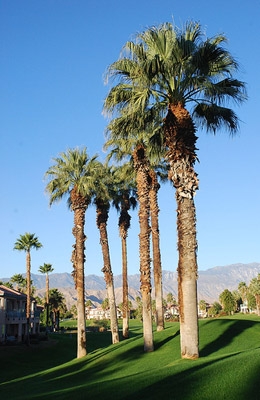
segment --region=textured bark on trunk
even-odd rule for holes
[[[119,231],[121,239],[122,255],[122,270],[123,300],[123,338],[129,338],[129,315],[128,292],[128,282],[127,259],[127,234],[130,224],[131,217],[128,212],[129,208],[129,196],[126,195],[123,200],[121,205],[121,209],[119,221]]]
[[[47,272],[46,277],[46,332],[48,331],[49,321],[49,277]]]
[[[260,316],[260,295],[258,294],[255,295],[257,310],[257,315]]]
[[[144,348],[144,352],[149,352],[154,350],[153,340],[152,321],[151,283],[150,256],[150,230],[149,219],[150,215],[149,200],[149,169],[147,166],[145,154],[143,147],[141,146],[136,148],[133,154],[134,163],[137,174],[137,189],[139,204],[139,223],[140,227],[139,242],[140,266],[140,280],[141,284],[140,287],[142,295],[143,311],[143,326]]]
[[[157,331],[160,331],[164,329],[164,322],[163,301],[162,278],[162,269],[161,260],[160,245],[159,226],[159,222],[158,191],[161,185],[159,185],[155,171],[151,170],[150,173],[151,183],[149,195],[150,201],[151,226],[152,234],[153,261],[154,275],[155,300],[156,304],[156,319]]]
[[[30,251],[27,251],[26,256],[26,291],[27,297],[26,310],[27,328],[26,341],[27,345],[30,345],[30,335],[31,315],[31,260]]]
[[[107,230],[108,208],[105,204],[104,207],[100,206],[97,202],[96,214],[97,212],[97,224],[100,234],[100,242],[102,250],[103,260],[104,265],[102,270],[106,284],[107,294],[109,302],[110,314],[110,319],[112,339],[112,343],[114,344],[119,342],[119,338],[118,325],[116,305],[114,289],[113,275],[111,265],[109,248]]]
[[[126,240],[126,236],[121,237],[122,251],[122,275],[123,295],[123,338],[128,338],[129,336],[129,317],[128,296],[128,283],[127,262],[127,251]]]
[[[192,221],[194,217],[195,211],[193,199],[184,198],[178,204],[178,224],[179,238],[178,243],[179,253],[178,276],[178,293],[180,312],[180,328],[181,354],[183,358],[197,358],[199,354],[198,351],[198,333],[197,288],[197,281],[196,244],[196,231],[190,227],[190,221]]]
[[[169,178],[171,179],[176,190],[177,214],[178,250],[179,254],[178,271],[178,299],[180,311],[180,325],[181,357],[193,359],[199,357],[198,323],[197,298],[197,252],[196,229],[196,213],[193,199],[198,186],[198,179],[193,167],[196,160],[196,141],[195,128],[189,113],[181,104],[172,105],[169,108],[167,116],[165,120],[165,143],[168,148],[168,152],[167,156],[170,166]]]
[[[83,357],[87,354],[86,347],[86,328],[85,305],[85,284],[84,280],[85,244],[86,237],[84,233],[85,217],[87,206],[86,198],[76,191],[76,187],[71,193],[72,210],[74,211],[74,226],[72,232],[75,238],[75,243],[72,257],[73,267],[74,267],[73,276],[77,293],[77,358]]]

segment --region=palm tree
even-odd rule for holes
[[[94,199],[94,203],[96,207],[96,222],[100,235],[100,241],[103,258],[103,266],[102,270],[106,284],[107,293],[109,302],[112,343],[114,344],[119,342],[119,337],[116,302],[115,298],[113,274],[111,264],[109,247],[107,229],[107,224],[109,213],[111,196],[112,182],[112,175],[109,169],[101,163],[99,163],[99,173],[95,188]]]
[[[122,273],[123,299],[122,306],[123,328],[123,338],[129,338],[129,311],[128,288],[127,256],[127,238],[130,225],[131,217],[129,213],[130,208],[135,209],[137,205],[135,182],[135,178],[133,175],[133,170],[129,164],[124,164],[120,167],[118,167],[113,170],[113,174],[116,188],[113,195],[112,204],[120,213],[118,225],[119,227],[119,234],[121,239],[122,257]]]
[[[238,287],[238,291],[239,293],[243,303],[244,303],[244,305],[247,300],[248,288],[245,282],[239,282]]]
[[[26,341],[29,346],[30,340],[30,327],[31,305],[31,249],[37,250],[43,246],[39,241],[37,237],[33,234],[26,232],[25,234],[20,236],[17,240],[14,245],[14,249],[20,251],[26,251],[26,288],[27,300],[26,307],[27,329],[27,336]]]
[[[59,157],[54,159],[55,164],[47,170],[46,177],[50,179],[46,187],[46,189],[50,196],[50,205],[68,195],[68,204],[74,215],[74,226],[72,232],[75,238],[75,243],[72,255],[73,269],[74,267],[73,275],[77,292],[77,312],[78,316],[77,321],[77,357],[79,358],[86,355],[86,347],[85,292],[84,281],[85,243],[86,237],[84,231],[86,210],[91,202],[96,176],[98,162],[96,161],[97,156],[89,158],[86,148],[81,149],[70,149],[66,152],[61,153]]]
[[[118,157],[126,157],[131,154],[136,177],[137,194],[139,205],[139,212],[138,210],[140,232],[139,235],[139,248],[140,270],[140,289],[142,294],[143,318],[143,327],[144,349],[145,352],[153,351],[154,347],[153,342],[152,313],[152,304],[151,293],[152,289],[151,278],[151,270],[150,265],[151,261],[150,252],[150,214],[149,191],[150,184],[149,163],[146,153],[145,146],[142,139],[138,139],[125,141],[123,137],[116,141],[115,138],[126,122],[125,114],[114,120],[108,128],[111,134],[106,146],[112,145],[113,147],[111,154]],[[131,134],[138,133],[138,131],[134,130],[134,126],[130,123]]]
[[[151,216],[154,272],[155,292],[156,302],[157,330],[162,330],[164,326],[162,286],[162,272],[159,241],[159,228],[158,217],[159,211],[157,199],[159,185],[154,183],[157,177],[154,173],[154,169],[157,168],[159,160],[161,159],[161,153],[158,154],[158,146],[149,142],[150,135],[142,131],[141,126],[136,126],[135,122],[129,123],[127,115],[121,114],[119,118],[114,119],[108,126],[107,131],[109,138],[105,145],[106,149],[112,147],[109,157],[110,160],[113,156],[118,162],[131,157],[136,176],[137,194],[139,198],[139,193],[148,193],[149,195],[142,205],[146,207],[146,211],[139,210],[139,219],[140,231],[142,228],[142,235],[139,235],[140,257],[141,290],[145,298],[143,298],[144,315],[147,317],[143,319],[145,351],[153,351],[152,338],[152,323],[151,300],[151,293],[147,294],[148,282],[149,281],[150,293],[152,288],[151,284],[150,261],[150,247],[147,246],[151,231],[150,224],[150,218]],[[147,126],[153,133],[153,128],[148,120]],[[120,134],[129,132],[127,140]],[[142,148],[142,152],[136,150]],[[146,248],[146,253],[143,252]],[[139,158],[137,160],[137,153]]]
[[[10,282],[15,283],[16,283],[16,290],[17,290],[23,293],[26,292],[26,288],[27,284],[26,280],[23,276],[22,274],[15,274],[10,278]]]
[[[154,350],[153,340],[152,317],[152,305],[151,292],[152,288],[151,281],[151,273],[150,264],[151,260],[150,255],[150,219],[149,221],[150,213],[149,190],[150,183],[149,166],[144,147],[141,143],[140,145],[135,148],[133,152],[133,159],[136,176],[138,198],[139,204],[139,210],[138,214],[139,218],[139,225],[140,229],[139,238],[140,273],[140,280],[141,284],[140,289],[142,294],[143,314],[143,326],[144,348],[144,352],[149,352]]]
[[[51,264],[44,263],[43,265],[39,267],[39,272],[46,275],[46,314],[46,332],[48,331],[49,321],[49,273],[53,272],[54,270],[54,269]]]
[[[49,297],[49,301],[51,309],[53,331],[59,331],[60,311],[62,311],[66,312],[66,308],[65,299],[63,295],[58,289],[55,288],[50,290]]]
[[[169,22],[137,34],[137,42],[127,42],[123,50],[121,58],[108,68],[108,77],[117,78],[116,84],[111,89],[105,101],[105,110],[120,113],[125,109],[130,120],[137,114],[145,116],[148,112],[163,126],[164,136],[164,147],[166,151],[166,159],[170,167],[169,176],[176,190],[178,246],[179,257],[178,268],[178,298],[180,309],[180,324],[181,354],[183,358],[195,358],[199,357],[198,342],[197,284],[197,259],[196,216],[194,198],[198,185],[198,179],[194,166],[197,159],[196,146],[197,137],[195,133],[199,124],[215,134],[218,129],[226,128],[234,135],[238,128],[238,119],[234,111],[226,106],[229,101],[242,102],[246,99],[245,84],[232,76],[238,69],[238,63],[224,47],[226,39],[224,35],[217,35],[211,38],[205,38],[199,23],[190,22],[182,29],[178,29]]]
[[[164,329],[164,312],[163,301],[162,278],[162,268],[161,257],[160,244],[159,221],[159,212],[158,197],[158,193],[160,186],[158,179],[158,174],[163,182],[165,179],[165,164],[159,164],[150,169],[150,187],[149,194],[150,208],[152,239],[153,259],[154,277],[155,299],[156,319],[157,331],[160,331]]]
[[[260,316],[260,274],[258,274],[258,276],[250,281],[249,287],[249,291],[255,298],[257,311],[257,315]]]

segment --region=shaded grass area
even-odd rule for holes
[[[111,332],[87,334],[88,355],[80,360],[75,359],[76,351],[76,333],[52,334],[49,342],[27,348],[23,346],[5,347],[0,348],[1,369],[0,380],[0,398],[6,397],[7,392],[9,400],[36,399],[69,399],[104,398],[108,400],[131,399],[156,399],[163,397],[168,399],[217,400],[225,399],[250,400],[259,399],[260,347],[260,319],[255,316],[237,316],[200,321],[200,359],[191,361],[180,359],[179,330],[179,323],[167,323],[164,332],[154,332],[155,352],[144,354],[141,327],[136,321],[131,321],[131,338],[111,346]]]

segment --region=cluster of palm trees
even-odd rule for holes
[[[33,234],[26,232],[25,234],[20,236],[17,240],[14,245],[14,249],[20,251],[26,251],[26,294],[27,298],[26,305],[27,332],[26,339],[28,345],[30,341],[30,326],[31,304],[31,249],[39,250],[43,246],[39,241],[38,237]]]
[[[32,287],[31,272],[31,250],[34,249],[38,250],[42,247],[42,243],[41,243],[36,235],[28,232],[27,232],[18,238],[14,245],[14,250],[25,251],[26,253],[26,278],[23,278],[22,274],[16,274],[11,278],[11,282],[16,283],[18,290],[24,291],[25,289],[27,299],[26,302],[26,307],[27,329],[26,340],[27,344],[30,344],[30,328],[31,306],[31,297],[33,293]],[[39,272],[46,276],[46,293],[45,297],[46,317],[46,334],[48,330],[50,325],[50,306],[51,304],[53,317],[52,325],[55,325],[55,321],[60,319],[55,317],[59,313],[59,309],[62,307],[64,298],[62,294],[56,289],[49,290],[49,273],[54,271],[53,265],[49,263],[45,263],[39,267]]]
[[[223,35],[217,35],[211,38],[205,38],[200,25],[194,22],[189,22],[181,30],[170,23],[152,27],[136,35],[136,39],[126,43],[119,59],[109,66],[107,73],[108,80],[112,80],[112,86],[105,100],[104,108],[111,118],[107,130],[109,144],[114,152],[124,152],[126,140],[133,143],[132,157],[136,176],[139,205],[140,233],[140,258],[141,288],[143,299],[144,336],[148,337],[146,350],[152,350],[151,330],[150,269],[149,239],[151,210],[149,206],[149,188],[152,184],[149,172],[152,159],[143,138],[152,146],[154,154],[166,163],[168,170],[168,176],[174,187],[177,205],[177,224],[179,257],[178,268],[178,301],[180,309],[181,356],[185,358],[195,358],[199,357],[198,340],[197,296],[197,258],[196,217],[194,196],[198,188],[198,178],[194,166],[197,159],[196,134],[199,125],[214,133],[221,128],[227,128],[232,135],[238,130],[238,119],[234,111],[228,107],[228,101],[243,102],[246,98],[245,84],[233,77],[238,68],[237,62],[224,47],[226,39]]]
[[[238,69],[238,63],[225,47],[226,38],[222,35],[206,38],[199,23],[189,22],[181,29],[170,23],[164,23],[137,34],[135,40],[126,43],[119,59],[107,68],[107,81],[112,83],[104,102],[104,111],[110,118],[107,126],[105,148],[110,152],[105,163],[98,161],[97,156],[89,157],[86,149],[71,149],[60,154],[46,173],[48,181],[46,188],[50,196],[50,205],[67,195],[68,204],[74,215],[73,233],[75,241],[72,257],[74,282],[77,290],[78,346],[77,356],[82,358],[86,353],[84,290],[85,235],[84,230],[86,211],[91,203],[96,206],[96,217],[103,257],[103,271],[107,288],[111,317],[112,343],[119,341],[113,280],[108,241],[107,224],[109,209],[112,202],[120,210],[119,225],[123,258],[123,276],[127,276],[126,240],[131,218],[128,212],[138,202],[140,231],[139,235],[140,275],[143,311],[144,351],[153,351],[151,284],[151,264],[150,243],[152,238],[153,262],[155,277],[157,329],[164,329],[162,297],[161,266],[157,198],[159,187],[158,178],[167,176],[174,187],[177,206],[178,260],[178,300],[180,311],[181,356],[185,358],[197,358],[199,353],[197,302],[197,254],[195,194],[198,189],[198,177],[194,167],[197,159],[196,134],[199,127],[204,127],[215,134],[218,130],[226,128],[232,135],[238,130],[238,118],[234,111],[228,107],[228,102],[242,103],[246,98],[245,83],[233,78]],[[128,337],[127,310],[127,278],[123,281],[124,295],[124,336]]]

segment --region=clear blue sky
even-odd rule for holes
[[[229,39],[228,48],[241,64],[241,73],[237,76],[248,84],[249,101],[235,110],[242,122],[239,135],[232,139],[223,131],[214,137],[204,132],[198,132],[198,143],[200,164],[196,165],[200,180],[200,188],[196,196],[198,242],[199,246],[198,261],[199,270],[235,263],[260,262],[260,211],[259,156],[260,141],[259,128],[259,67],[260,63],[259,34],[260,0],[241,2],[233,0],[201,1],[150,0],[115,1],[99,0],[0,0],[0,140],[1,186],[0,203],[1,217],[0,240],[0,278],[6,277],[25,272],[25,254],[13,250],[14,243],[18,237],[26,232],[35,233],[43,245],[42,249],[32,252],[32,272],[37,274],[39,266],[45,262],[52,263],[56,272],[71,272],[71,252],[74,239],[71,232],[73,217],[64,201],[49,208],[43,175],[52,163],[51,159],[69,148],[86,145],[90,156],[97,153],[103,158],[104,130],[107,122],[102,115],[102,105],[108,89],[104,84],[103,78],[106,68],[118,58],[122,46],[137,32],[149,26],[172,20],[179,26],[191,19],[201,22],[208,37],[223,32]],[[175,201],[173,188],[168,183],[161,191],[159,198],[161,212],[160,221],[162,261],[164,270],[175,271],[177,266]],[[86,274],[101,275],[102,259],[98,233],[95,223],[95,211],[92,207],[86,214]],[[117,225],[117,213],[112,211],[108,226],[113,274],[121,274],[121,248]],[[129,232],[129,274],[139,272],[138,244],[138,220],[136,211],[132,216],[132,227]]]

